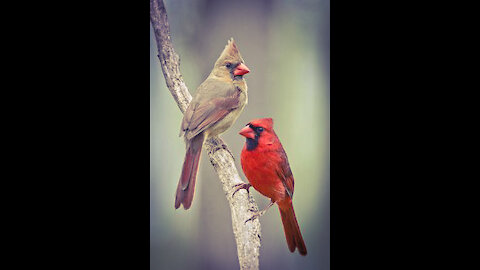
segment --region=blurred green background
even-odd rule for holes
[[[234,38],[245,61],[251,72],[245,76],[248,86],[249,101],[236,123],[222,135],[235,157],[235,161],[241,177],[247,181],[242,171],[239,156],[245,141],[237,132],[252,119],[270,117],[274,118],[274,128],[286,151],[295,180],[294,207],[308,250],[306,257],[290,253],[287,246],[277,206],[273,207],[260,219],[262,236],[260,255],[260,269],[330,269],[330,148],[329,144],[330,94],[330,1],[294,0],[241,1],[201,0],[196,1],[178,0],[166,0],[165,4],[171,29],[172,41],[181,61],[181,72],[190,91],[194,95],[197,86],[209,75],[215,61],[230,37]],[[182,115],[166,86],[157,55],[157,46],[151,29],[150,40],[150,114],[151,119],[150,186],[150,269],[238,269],[236,246],[232,231],[230,211],[220,183],[204,151],[201,160],[193,204],[190,210],[174,209],[174,196],[185,152],[184,140],[178,136]],[[270,201],[251,188],[260,210]]]

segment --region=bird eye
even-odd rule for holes
[[[256,129],[260,132],[262,132],[264,130],[263,127],[259,127]]]
[[[231,63],[227,63],[226,66],[227,68],[231,68],[232,64]]]

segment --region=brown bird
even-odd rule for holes
[[[176,193],[175,206],[176,210],[182,203],[185,210],[189,209],[193,200],[196,178],[203,144],[206,139],[220,134],[226,131],[236,120],[242,111],[247,102],[247,86],[243,76],[250,71],[244,62],[232,37],[228,42],[220,56],[215,63],[214,67],[207,79],[198,87],[196,93],[184,114],[181,126],[180,136],[184,135],[186,146],[186,153],[182,170]]]

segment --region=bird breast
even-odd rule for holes
[[[272,155],[273,152],[269,151],[261,151],[257,150],[249,151],[244,148],[241,154],[241,162],[242,168],[250,184],[259,192],[263,195],[270,198],[274,201],[282,201],[285,197],[285,188],[282,182],[279,178],[276,172],[277,168],[278,160],[275,159],[275,155]]]

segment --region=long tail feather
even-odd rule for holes
[[[200,160],[202,147],[204,142],[204,133],[199,134],[186,143],[188,144],[185,157],[181,175],[178,184],[176,193],[175,204],[175,209],[178,209],[182,203],[185,210],[189,209],[192,203],[194,194],[197,173]]]
[[[298,248],[300,254],[304,256],[308,253],[302,236],[300,230],[295,214],[293,207],[292,201],[290,201],[283,204],[279,204],[279,208],[283,225],[288,247],[291,252],[295,252],[295,248]]]

